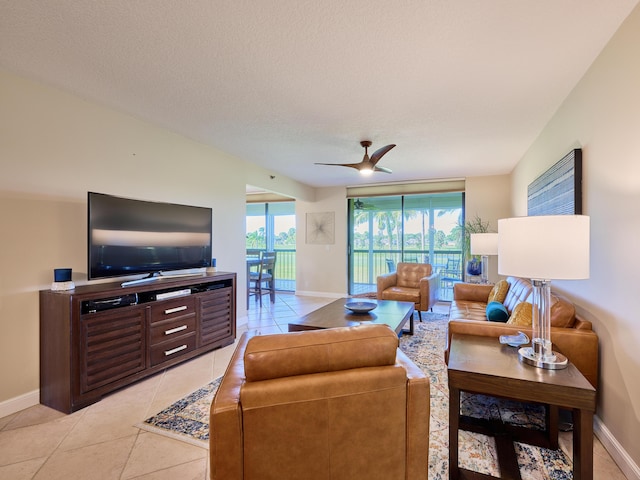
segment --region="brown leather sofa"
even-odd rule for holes
[[[439,280],[438,273],[433,273],[431,264],[415,263],[405,263],[401,262],[397,264],[396,272],[387,273],[377,277],[377,299],[413,302],[421,320],[421,311],[428,311],[437,301]]]
[[[353,480],[358,479],[426,479],[428,467],[429,425],[429,380],[399,349],[397,335],[386,325],[361,326],[259,336],[242,335],[211,406],[210,466],[211,478],[220,480],[257,479]]]
[[[592,330],[592,323],[576,316],[574,304],[567,299],[552,292],[551,301],[551,339],[555,350],[564,354],[581,372],[593,386],[597,388],[598,378],[598,337]],[[454,299],[451,305],[447,347],[445,353],[447,362],[451,337],[455,333],[497,337],[501,335],[513,335],[520,331],[524,332],[531,338],[532,328],[528,327],[488,321],[486,315],[486,309],[488,298],[493,286],[485,284],[456,283],[454,287]],[[532,303],[533,288],[529,280],[509,276],[506,280],[510,285],[503,303],[510,315],[518,303],[525,301]]]

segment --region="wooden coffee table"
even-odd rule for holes
[[[414,326],[413,321],[414,303],[387,300],[361,299],[364,301],[377,303],[377,307],[368,313],[354,314],[344,306],[347,302],[361,300],[352,298],[341,298],[304,316],[297,320],[289,323],[288,332],[354,326],[365,323],[378,324],[385,324],[389,326],[398,334],[405,333],[413,334]],[[409,330],[403,330],[403,326],[408,320],[410,325]]]
[[[473,431],[489,435],[495,435],[502,478],[521,479],[513,441],[517,441],[547,448],[558,448],[558,407],[572,410],[574,427],[573,436],[573,479],[578,480],[593,480],[593,417],[596,406],[596,390],[571,362],[565,370],[547,370],[527,365],[519,360],[516,348],[500,344],[498,338],[455,334],[452,336],[448,366],[448,375],[450,400],[449,415],[449,479],[463,479],[494,478],[459,468],[458,461],[458,429]],[[460,391],[482,394],[547,405],[547,431],[543,433],[519,427],[503,425],[460,416]]]

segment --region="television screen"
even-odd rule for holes
[[[88,279],[92,279],[188,269],[210,266],[212,249],[212,208],[137,200],[97,193],[88,192]]]

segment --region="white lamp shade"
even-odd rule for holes
[[[473,255],[498,255],[498,233],[476,233],[470,235],[470,253]]]
[[[590,222],[588,216],[576,215],[551,215],[549,216],[534,216],[502,219],[498,221],[498,270],[499,274],[533,279],[564,280],[589,278],[589,235]]]

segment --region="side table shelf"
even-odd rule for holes
[[[70,413],[100,400],[104,395],[172,366],[204,353],[234,343],[236,335],[236,273],[217,272],[210,274],[196,274],[188,277],[162,278],[150,283],[121,288],[120,283],[109,283],[80,286],[70,291],[40,290],[40,403],[60,411]]]

